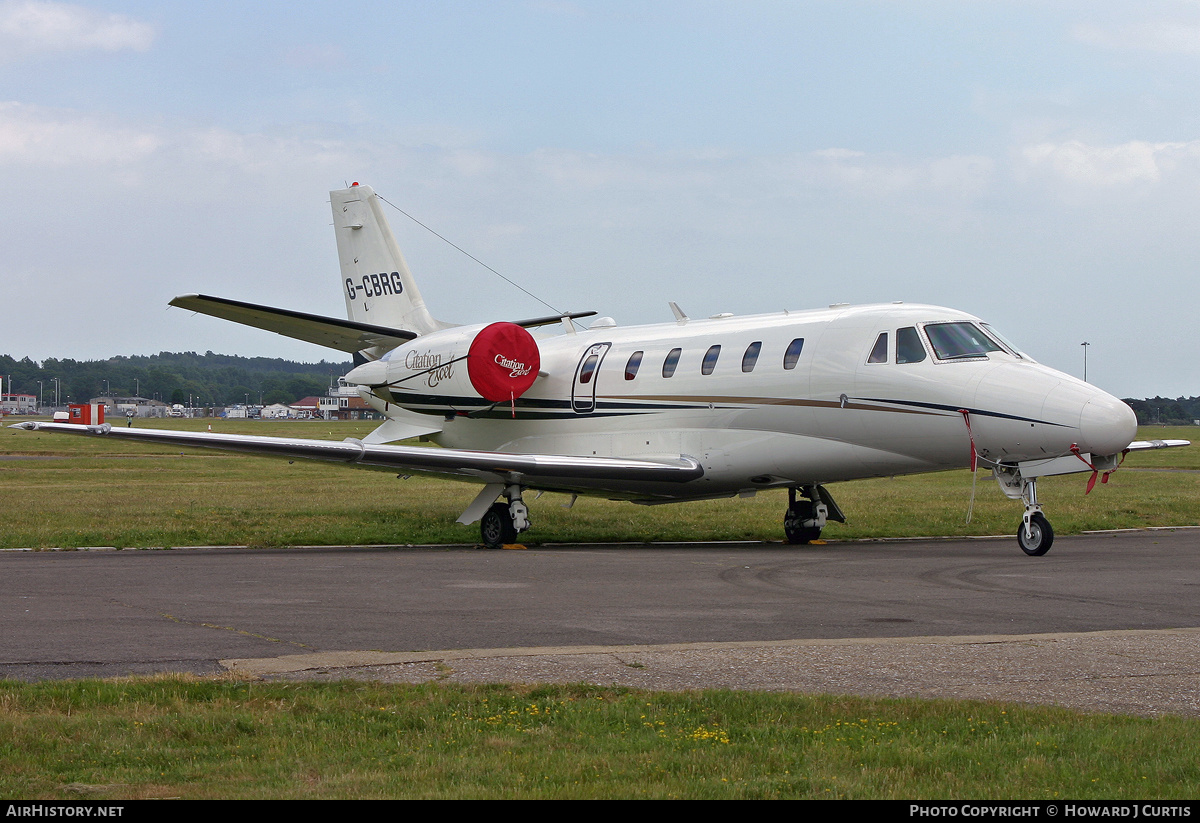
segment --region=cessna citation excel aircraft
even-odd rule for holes
[[[791,544],[816,540],[828,520],[846,520],[826,485],[837,481],[982,466],[990,468],[1006,496],[1025,504],[1017,541],[1028,555],[1043,555],[1054,537],[1035,495],[1038,477],[1075,472],[1109,475],[1130,450],[1188,444],[1184,441],[1134,442],[1136,418],[1127,404],[1075,378],[1040,365],[974,316],[930,305],[891,304],[692,320],[672,303],[673,323],[622,328],[602,317],[580,332],[573,321],[596,312],[461,326],[441,322],[430,315],[371,188],[357,185],[330,193],[348,321],[201,295],[179,296],[170,304],[355,354],[360,364],[344,378],[388,420],[363,440],[330,441],[40,423],[19,426],[348,463],[376,470],[438,474],[483,484],[459,521],[480,522],[483,542],[492,547],[512,542],[531,525],[523,496],[528,489],[594,495],[646,504],[746,495],[767,489],[788,489],[784,531]],[[562,334],[535,337],[528,329],[560,323]],[[419,435],[443,448],[392,444]]]

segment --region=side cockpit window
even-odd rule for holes
[[[926,359],[927,354],[915,327],[904,327],[897,330],[896,353],[896,363],[900,364],[921,362]]]
[[[869,363],[886,363],[888,359],[888,332],[882,332],[878,336],[867,361]]]

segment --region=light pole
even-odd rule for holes
[[[1083,379],[1086,384],[1087,381],[1087,350],[1091,343],[1085,341],[1080,344],[1083,348]]]
[[[43,381],[38,379],[39,391],[39,399],[38,408],[39,414],[42,404],[43,406]]]
[[[55,384],[55,407],[57,411],[59,404],[59,396],[60,382],[58,377],[52,378],[52,379]]]

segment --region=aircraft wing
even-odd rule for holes
[[[1190,441],[1186,440],[1152,440],[1150,441],[1133,441],[1126,447],[1125,451],[1135,451],[1187,446],[1191,445]]]
[[[434,474],[490,483],[506,483],[518,478],[523,485],[536,488],[569,490],[604,489],[615,483],[615,489],[627,489],[630,483],[683,483],[700,478],[705,472],[697,460],[683,455],[659,460],[560,455],[506,453],[368,443],[351,439],[339,441],[122,427],[107,424],[88,426],[76,424],[27,421],[9,426],[26,430],[109,437],[183,447],[199,447],[275,456],[322,460],[378,470]]]
[[[374,347],[384,350],[392,349],[417,337],[414,332],[265,306],[223,298],[196,294],[175,297],[169,305],[255,327],[307,342],[351,353]]]

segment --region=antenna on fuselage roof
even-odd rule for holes
[[[376,192],[377,197],[407,218],[472,260],[485,268],[509,284],[555,312],[566,320],[569,313],[561,310],[534,294],[456,244],[388,200]],[[574,324],[574,319],[570,317],[570,322]]]
[[[669,301],[669,305],[675,317],[676,321],[679,325],[686,323],[690,319],[680,308],[674,301]]]

